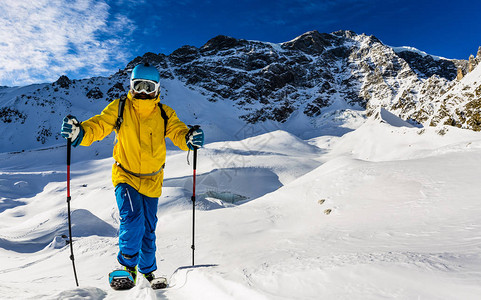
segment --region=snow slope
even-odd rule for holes
[[[171,285],[167,290],[152,291],[143,278],[131,291],[112,291],[108,285],[107,275],[116,265],[118,216],[110,176],[112,142],[108,141],[72,151],[72,214],[75,256],[80,287],[75,286],[68,248],[62,235],[67,233],[65,170],[65,147],[0,154],[0,294],[2,299],[354,299],[477,299],[481,293],[481,226],[478,175],[481,171],[481,134],[452,127],[415,128],[385,111],[381,111],[357,129],[341,136],[320,136],[305,141],[281,129],[232,141],[208,143],[199,153],[195,267],[191,267],[191,167],[186,164],[186,153],[172,149],[168,155],[164,191],[159,203],[157,235],[158,274],[166,275]]]

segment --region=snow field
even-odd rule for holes
[[[169,278],[170,288],[153,292],[142,277],[134,289],[124,292],[112,291],[107,282],[108,273],[116,266],[118,215],[110,179],[111,160],[106,153],[111,144],[105,142],[96,149],[74,149],[72,169],[72,212],[75,255],[80,287],[75,287],[68,247],[62,245],[61,235],[66,233],[65,171],[63,162],[58,158],[64,155],[64,147],[38,153],[0,154],[5,158],[0,163],[0,228],[0,294],[7,299],[351,299],[476,299],[481,292],[481,228],[478,175],[481,171],[481,137],[479,133],[452,128],[416,128],[402,123],[382,111],[377,119],[370,119],[356,130],[341,136],[321,136],[305,141],[279,130],[236,141],[210,143],[199,152],[195,266],[191,268],[191,166],[186,165],[186,152],[169,151],[163,195],[159,202],[157,237],[158,274]],[[36,164],[25,164],[25,160],[38,154],[42,156]]]

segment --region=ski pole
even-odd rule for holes
[[[67,141],[67,201],[68,215],[69,237],[69,242],[70,246],[71,254],[70,258],[72,262],[75,280],[77,287],[79,286],[74,259],[73,247],[72,232],[71,228],[70,205],[71,196],[70,195],[70,172],[71,150],[71,138],[68,138]]]
[[[193,193],[192,197],[193,211],[193,221],[192,226],[193,224],[192,231],[192,247],[191,245],[192,251],[192,266],[195,266],[194,262],[195,242],[195,211],[196,191],[196,175],[197,155],[197,147],[194,146],[193,155]]]
[[[192,253],[192,266],[196,265],[195,264],[194,262],[195,242],[195,211],[196,191],[196,177],[197,157],[197,153],[198,147],[194,146],[193,149],[193,157],[194,155],[193,162],[193,194],[191,198],[192,202],[193,213],[192,232],[192,247],[191,245]],[[200,128],[200,126],[199,125],[195,125],[189,130],[194,131]]]

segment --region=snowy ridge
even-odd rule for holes
[[[440,59],[447,60],[449,59],[442,57],[434,55],[429,54],[416,48],[408,46],[402,46],[400,47],[391,47],[396,53],[408,51],[409,52],[414,52],[421,55],[421,56],[426,57],[424,56],[429,56],[436,60],[442,60]]]

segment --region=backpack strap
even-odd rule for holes
[[[118,132],[123,121],[123,113],[127,97],[125,94],[121,96],[119,100],[118,113],[118,117],[115,124],[114,129]]]
[[[166,134],[168,122],[168,117],[163,107],[163,106],[164,105],[159,102],[158,104],[161,111],[161,115],[164,121],[164,139],[166,136]]]

